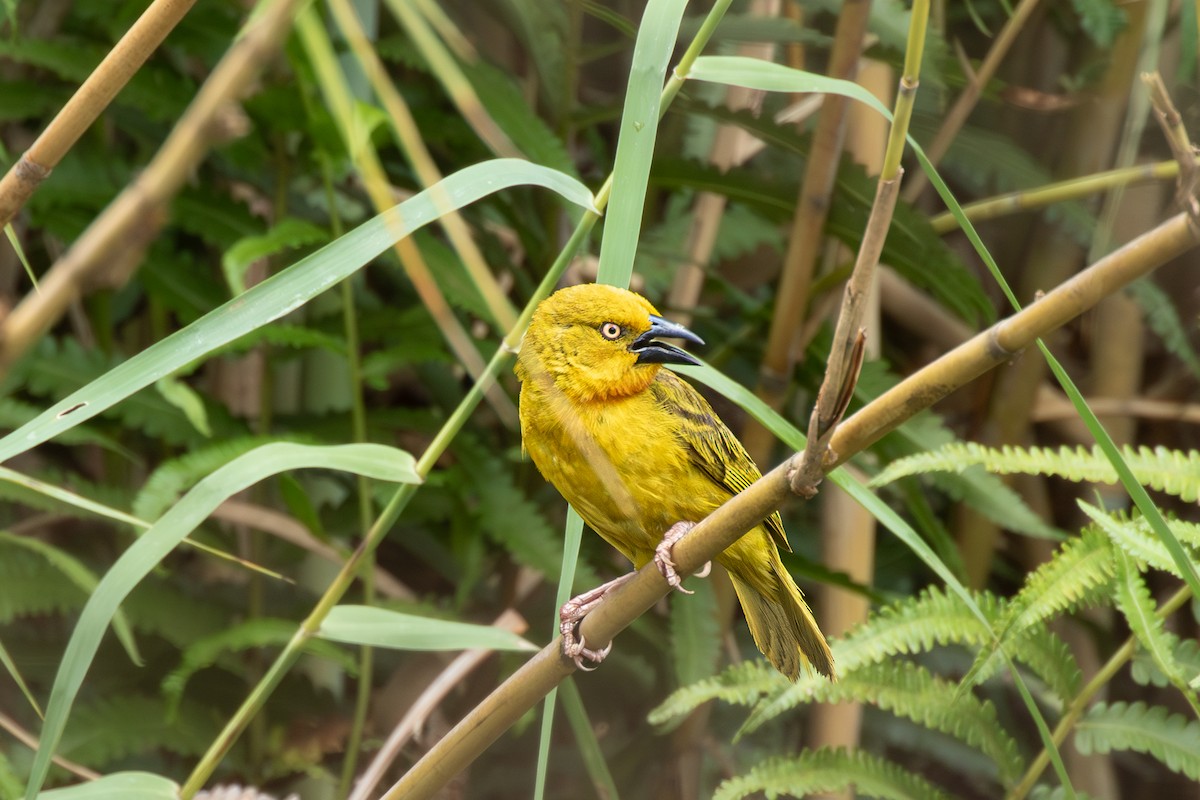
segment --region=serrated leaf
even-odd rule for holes
[[[64,654],[52,688],[40,745],[31,770],[27,798],[33,798],[42,786],[75,699],[112,617],[134,587],[224,500],[269,475],[286,470],[306,468],[342,469],[380,480],[399,482],[420,482],[411,456],[393,448],[365,444],[319,447],[278,443],[261,447],[233,461],[204,479],[128,548],[104,576],[87,601]]]
[[[1183,774],[1193,780],[1200,780],[1200,722],[1175,714],[1160,706],[1148,706],[1141,702],[1130,704],[1120,702],[1111,704],[1100,703],[1092,706],[1075,727],[1075,743],[1081,754],[1105,754],[1111,751],[1129,750],[1149,754],[1175,772]]]
[[[326,242],[329,236],[327,231],[307,221],[294,217],[285,217],[263,234],[247,236],[239,240],[227,250],[222,258],[222,267],[226,280],[234,295],[241,294],[245,289],[244,279],[246,270],[255,262],[291,249]]]
[[[805,752],[797,756],[771,758],[753,767],[747,774],[725,780],[716,790],[713,800],[734,800],[758,793],[764,793],[771,798],[782,796],[803,797],[818,794],[833,794],[852,789],[860,796],[898,800],[948,800],[949,796],[923,778],[902,768],[891,762],[865,752],[821,749]]]

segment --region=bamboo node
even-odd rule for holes
[[[16,175],[21,181],[35,185],[35,186],[48,177],[53,172],[51,168],[42,165],[32,159],[28,150],[20,158],[13,168]]]

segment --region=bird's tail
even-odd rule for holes
[[[793,681],[798,679],[802,658],[818,672],[832,680],[836,680],[832,655],[829,647],[798,587],[783,565],[777,553],[773,553],[770,575],[754,575],[765,580],[753,582],[763,584],[758,586],[730,571],[731,578],[754,640],[759,649],[779,671]]]

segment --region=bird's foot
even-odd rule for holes
[[[577,634],[576,629],[585,616],[600,603],[608,593],[631,578],[637,573],[629,573],[582,594],[567,601],[560,610],[560,631],[562,638],[562,650],[565,656],[573,661],[580,670],[593,671],[595,666],[585,666],[585,660],[594,665],[600,664],[612,649],[612,643],[599,650],[588,648],[581,632]]]
[[[692,522],[680,521],[671,527],[664,535],[662,542],[656,547],[654,561],[657,567],[670,586],[685,594],[694,594],[694,592],[683,587],[673,559],[673,549],[676,543],[689,533],[697,524]],[[705,562],[702,568],[693,574],[697,577],[706,577],[711,569],[711,562]]]

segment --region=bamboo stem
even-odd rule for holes
[[[965,122],[981,96],[983,89],[996,73],[997,69],[1038,4],[1039,0],[1022,0],[1005,23],[980,67],[971,78],[946,117],[934,139],[926,149],[926,154],[930,162],[936,166]],[[904,199],[908,202],[914,201],[926,187],[927,179],[922,171],[914,176],[904,194]]]
[[[423,186],[428,187],[440,181],[443,177],[423,139],[407,103],[390,79],[384,65],[368,39],[362,25],[349,0],[328,0],[328,5],[337,24],[365,72],[369,82],[387,113],[394,135]],[[489,269],[485,259],[470,234],[469,228],[457,210],[440,217],[438,222],[445,230],[451,244],[463,262],[486,303],[498,330],[507,331],[515,324],[517,312]]]
[[[1130,661],[1136,649],[1137,637],[1130,636],[1078,693],[1060,719],[1052,734],[1052,740],[1056,746],[1061,745],[1095,695],[1107,686],[1120,668]],[[1023,800],[1033,788],[1038,778],[1049,764],[1050,758],[1047,750],[1043,748],[1029,767],[1019,783],[1007,796],[1006,800]],[[1157,610],[1156,615],[1164,619],[1178,609],[1192,597],[1189,587],[1184,585]]]
[[[229,123],[231,108],[252,87],[267,60],[279,52],[301,0],[279,0],[263,4],[263,11],[253,17],[216,67],[148,166],[93,222],[46,274],[38,292],[27,295],[0,325],[0,376],[60,317],[85,288],[100,284],[118,288],[128,280],[144,248],[165,222],[167,203],[191,175],[212,146],[231,134]]]
[[[833,469],[905,421],[993,367],[1003,363],[1042,336],[1095,305],[1099,300],[1200,243],[1200,235],[1181,213],[1051,291],[1044,298],[986,330],[898,384],[839,426],[830,445],[836,455],[826,467]],[[390,800],[428,798],[474,759],[576,667],[562,655],[560,639],[555,639],[463,718],[384,797]],[[693,573],[793,496],[789,480],[796,454],[712,513],[674,547],[675,562],[681,574]],[[580,634],[594,647],[603,647],[671,590],[653,563],[648,565],[604,600],[581,624]]]
[[[847,99],[838,95],[829,95],[825,99],[820,112],[788,239],[780,283],[756,394],[773,409],[780,410],[785,399],[789,375],[795,362],[793,345],[796,334],[804,325],[813,277],[823,240],[823,230],[840,160],[844,136]],[[871,4],[869,0],[850,0],[841,6],[827,73],[831,77],[854,80],[861,53]],[[748,422],[742,438],[749,454],[759,464],[769,460],[774,438],[764,427]]]
[[[31,146],[0,180],[0,228],[9,224],[43,180],[48,177],[64,156],[98,117],[191,8],[197,0],[154,0],[89,76]]]
[[[1180,163],[1175,160],[1109,170],[1079,178],[1064,180],[1033,189],[1010,192],[964,205],[962,209],[966,217],[973,222],[997,218],[1011,214],[1038,209],[1052,204],[1080,198],[1142,181],[1173,179],[1180,175]],[[931,218],[930,225],[937,233],[945,233],[958,229],[958,223],[951,212],[946,212]],[[1200,168],[1200,157],[1194,157],[1192,163]]]

